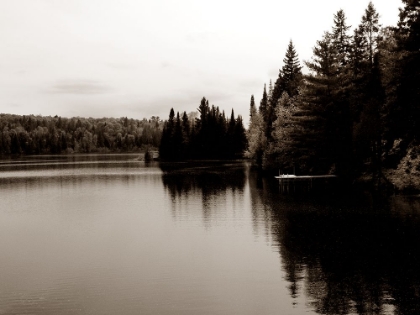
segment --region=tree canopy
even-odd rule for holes
[[[226,118],[225,113],[213,105],[210,108],[208,99],[203,97],[198,108],[199,116],[192,121],[190,121],[186,112],[182,113],[182,122],[178,111],[174,120],[174,109],[170,110],[169,119],[165,123],[162,135],[162,140],[159,149],[160,157],[165,160],[202,159],[224,159],[241,158],[246,148],[247,142],[243,121],[241,116],[235,117],[233,108],[231,112],[230,119]],[[256,111],[254,99],[252,97],[251,102],[251,110]]]
[[[416,0],[403,0],[397,27],[382,27],[379,20],[380,16],[372,2],[368,4],[359,24],[353,30],[347,25],[345,11],[339,10],[333,17],[333,26],[314,45],[312,59],[303,62],[309,72],[304,75],[292,41],[288,45],[282,67],[268,98],[265,87],[258,111],[251,105],[251,118],[247,135],[249,143],[247,154],[260,169],[277,171],[295,169],[300,173],[336,174],[351,180],[357,177],[367,175],[376,183],[383,177],[382,167],[396,167],[410,147],[419,146],[420,126],[420,90],[418,86],[420,71],[420,2]]]
[[[76,117],[71,118],[27,115],[27,116],[0,114],[0,154],[39,154],[107,152],[123,152],[141,150],[148,146],[159,147],[163,124],[159,117],[154,116],[150,119],[136,120],[125,117],[119,118],[99,118],[101,119]]]

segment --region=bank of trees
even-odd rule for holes
[[[161,158],[167,160],[198,159],[224,159],[241,158],[246,147],[247,140],[241,115],[235,118],[233,108],[229,118],[226,117],[225,113],[213,105],[210,108],[208,99],[203,97],[198,108],[198,118],[193,115],[189,115],[185,112],[175,114],[173,107],[170,111],[169,118],[165,123],[163,130],[159,153]]]
[[[370,2],[359,25],[351,32],[343,10],[338,11],[334,16],[332,29],[324,33],[314,46],[312,59],[304,62],[310,73],[303,76],[297,53],[291,40],[288,46],[283,66],[275,83],[267,92],[265,85],[259,107],[255,106],[254,96],[251,97],[249,129],[247,135],[249,143],[247,154],[260,167],[266,169],[281,169],[285,172],[318,173],[333,173],[350,178],[365,173],[377,179],[381,177],[381,166],[395,167],[408,146],[418,145],[420,129],[420,90],[418,86],[420,70],[420,45],[419,0],[403,0],[404,7],[400,10],[400,19],[397,27],[383,27],[379,22],[379,14]]]
[[[137,120],[125,118],[104,118],[98,119],[77,117],[73,118],[51,117],[29,115],[27,116],[0,114],[0,154],[41,154],[107,152],[135,151],[145,147],[159,147],[163,123],[157,116],[150,119]]]

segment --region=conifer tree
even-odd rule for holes
[[[273,92],[273,87],[271,78],[269,84],[268,99],[268,103],[270,106],[274,107],[276,106],[273,106],[272,102]]]
[[[351,36],[348,35],[348,31],[351,27],[346,25],[346,18],[345,14],[343,10],[339,10],[334,16],[334,24],[332,32],[333,44],[335,45],[338,56],[337,58],[340,67],[344,67],[348,64],[349,60],[351,40]]]
[[[294,100],[284,91],[278,102],[278,106],[276,108],[276,119],[273,123],[273,129],[272,136],[273,140],[270,144],[269,150],[270,158],[276,165],[276,166],[284,171],[292,170],[296,153],[294,139],[295,134],[298,126],[294,122],[292,117],[296,109],[293,102]]]
[[[266,90],[266,84],[264,84],[263,94],[262,98],[260,102],[259,111],[263,118],[265,122],[267,122],[268,114],[268,98]]]
[[[279,70],[279,75],[276,81],[273,89],[271,95],[270,102],[271,106],[268,119],[266,136],[269,141],[271,141],[272,133],[273,130],[272,125],[276,118],[277,104],[283,92],[287,92],[290,97],[292,97],[299,94],[299,87],[301,86],[303,77],[300,64],[297,53],[294,47],[292,40],[290,40],[285,56],[283,60],[284,64],[281,70]]]
[[[227,132],[227,151],[226,153],[229,158],[233,157],[235,152],[235,131],[236,123],[234,114],[234,110],[232,108],[230,118],[228,123]]]
[[[383,134],[383,124],[380,116],[382,111],[381,108],[384,102],[384,94],[379,66],[379,57],[377,53],[374,58],[374,63],[368,80],[367,81],[366,92],[364,96],[363,109],[357,122],[356,122],[354,134],[354,149],[357,160],[360,164],[367,161],[368,163],[369,169],[363,170],[362,165],[359,165],[359,171],[367,171],[372,174],[373,184],[379,178],[381,171],[380,167],[381,163],[382,147],[381,141]]]
[[[264,126],[264,122],[261,114],[258,112],[250,118],[250,125],[246,134],[247,138],[248,147],[247,151],[245,155],[246,157],[251,159],[255,163],[258,168],[262,168],[262,161],[264,150],[266,149],[267,143]]]
[[[210,111],[208,100],[204,96],[201,100],[198,110],[200,117],[196,119],[196,125],[195,123],[196,132],[196,136],[194,140],[194,146],[195,150],[194,154],[199,157],[208,154],[205,151],[207,147],[204,144],[208,142],[208,114]]]
[[[234,137],[234,152],[233,157],[238,158],[238,157],[242,157],[245,150],[247,146],[247,141],[245,129],[243,125],[243,121],[241,116],[239,114],[235,122]]]
[[[164,127],[162,133],[161,141],[159,147],[159,156],[164,159],[172,159],[173,157],[173,152],[174,148],[173,143],[173,136],[175,125],[174,116],[175,118],[175,116],[173,108],[171,108],[168,121],[164,124]]]
[[[182,121],[182,129],[184,134],[186,138],[189,137],[190,133],[190,124],[188,116],[186,112],[186,111],[183,112]]]
[[[315,98],[319,100],[322,98],[322,103],[327,104],[331,102],[325,98],[330,98],[336,84],[337,62],[337,56],[335,48],[333,44],[331,33],[325,32],[322,40],[319,40],[313,50],[314,55],[311,61],[304,62],[312,74],[306,77],[308,83],[309,91],[317,90]]]
[[[257,110],[255,105],[254,96],[255,95],[251,95],[250,106],[250,122],[251,124],[252,117],[257,114]]]
[[[285,57],[283,60],[284,64],[281,71],[282,77],[283,91],[287,92],[290,97],[292,97],[298,94],[298,89],[302,79],[301,66],[295,49],[292,40],[290,40],[286,53]]]
[[[177,112],[175,123],[174,131],[172,139],[172,144],[174,153],[174,157],[175,159],[179,159],[183,158],[184,150],[184,140],[181,122],[181,118],[180,117],[179,112]]]
[[[341,120],[343,116],[341,105],[336,102],[336,93],[339,82],[337,75],[338,71],[338,55],[335,47],[333,43],[333,37],[331,33],[326,32],[321,40],[319,40],[313,50],[314,55],[311,62],[304,62],[312,73],[305,77],[306,81],[306,86],[304,98],[305,102],[309,106],[305,109],[308,113],[309,121],[316,121],[312,128],[316,129],[317,139],[318,143],[316,145],[318,159],[323,161],[319,168],[328,173],[335,166],[341,151],[339,148],[341,135],[345,132],[340,128],[348,127],[342,125]],[[305,125],[306,132],[311,132]]]
[[[283,70],[279,69],[279,73],[273,88],[271,95],[270,104],[271,108],[275,108],[277,104],[278,99],[280,98],[284,90],[284,86],[283,82],[282,71]]]
[[[368,63],[371,68],[373,67],[374,57],[377,50],[379,37],[378,36],[381,25],[379,23],[379,15],[376,10],[372,2],[369,2],[367,9],[366,8],[365,13],[362,17],[362,20],[359,26],[360,31],[362,35],[365,38],[367,47],[368,57]]]
[[[168,127],[170,130],[172,134],[173,130],[175,123],[175,113],[173,108],[171,108],[168,121]]]
[[[356,28],[353,35],[351,48],[350,55],[350,61],[351,71],[353,76],[353,80],[358,79],[361,74],[366,68],[368,58],[367,45],[365,37],[363,36],[363,32],[360,28]]]
[[[420,0],[403,0],[404,6],[400,11],[397,33],[398,35],[399,49],[402,53],[400,65],[401,72],[398,80],[397,93],[397,100],[394,112],[395,117],[393,117],[396,134],[401,137],[407,137],[410,139],[420,139],[420,91],[419,87],[420,77]]]

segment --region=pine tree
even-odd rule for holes
[[[399,48],[402,53],[401,63],[400,61],[401,73],[399,79],[399,85],[397,89],[397,102],[395,111],[395,130],[398,135],[402,137],[406,137],[410,139],[420,139],[420,91],[419,87],[420,77],[420,0],[403,0],[404,6],[400,11],[398,26],[398,31]]]
[[[327,104],[331,101],[326,98],[330,98],[332,93],[336,86],[336,74],[338,71],[337,53],[333,44],[333,39],[331,33],[325,32],[322,40],[318,41],[313,50],[314,55],[311,61],[304,62],[312,74],[306,77],[307,82],[309,83],[309,87],[314,87],[317,91],[314,96],[318,100],[322,100],[322,104]]]
[[[353,35],[351,48],[350,55],[350,62],[353,79],[358,79],[360,75],[366,68],[368,58],[367,45],[365,37],[363,36],[363,32],[360,28],[356,28]]]
[[[181,123],[181,119],[178,111],[177,113],[175,123],[174,131],[172,139],[173,150],[174,154],[174,159],[179,159],[183,158],[184,148],[184,141]]]
[[[238,158],[242,158],[245,150],[247,146],[247,141],[245,129],[243,125],[243,121],[241,116],[239,114],[237,120],[236,118],[234,133],[234,157]]]
[[[348,64],[350,56],[350,46],[351,36],[348,35],[348,31],[351,27],[346,25],[346,18],[345,14],[343,10],[339,10],[334,16],[334,24],[332,32],[333,45],[334,43],[338,55],[337,59],[339,63],[340,67],[344,67]]]
[[[273,130],[273,123],[277,118],[276,116],[278,101],[283,93],[286,92],[292,97],[298,95],[300,86],[301,86],[303,77],[302,75],[300,63],[295,49],[292,40],[290,40],[285,56],[283,60],[284,65],[279,71],[279,75],[275,83],[274,88],[272,88],[270,95],[270,102],[269,100],[270,107],[264,121],[266,122],[266,133],[265,135],[269,144],[272,140]]]
[[[164,124],[164,127],[162,133],[161,141],[159,147],[159,156],[163,159],[173,159],[174,146],[173,145],[173,137],[175,124],[174,117],[175,117],[174,110],[175,109],[171,108],[168,121]]]
[[[184,133],[186,137],[188,137],[190,133],[190,125],[188,116],[186,112],[186,111],[183,112],[182,121],[182,125],[183,133]]]
[[[255,112],[250,118],[250,124],[248,130],[246,134],[247,138],[248,148],[245,155],[246,157],[251,159],[256,164],[258,168],[262,168],[262,159],[264,150],[266,147],[267,143],[265,135],[265,131],[263,119],[260,112]]]
[[[292,40],[290,40],[286,53],[284,60],[283,58],[284,65],[281,70],[282,76],[283,91],[287,92],[290,97],[292,97],[298,94],[298,89],[300,85],[302,78],[301,68],[297,53],[294,47]]]
[[[354,149],[356,156],[356,160],[361,164],[368,161],[369,169],[365,170],[361,169],[362,165],[359,165],[359,171],[367,171],[372,174],[373,184],[379,178],[381,171],[380,167],[381,163],[382,148],[383,124],[380,116],[382,111],[381,107],[384,102],[384,91],[382,86],[380,69],[379,66],[379,56],[377,53],[374,58],[374,62],[372,70],[367,82],[366,91],[364,97],[363,108],[355,127],[354,136]]]
[[[263,118],[265,122],[267,122],[268,114],[268,98],[266,90],[266,84],[264,84],[264,87],[263,94],[262,98],[260,102],[259,111]]]
[[[273,90],[271,94],[270,104],[271,108],[275,108],[277,104],[278,99],[279,99],[284,91],[284,87],[282,74],[282,70],[280,68],[279,70],[279,74],[274,85]]]
[[[257,114],[257,110],[255,105],[254,96],[255,95],[251,95],[250,106],[250,122],[251,124],[252,117]]]
[[[362,36],[364,36],[366,40],[367,49],[368,55],[368,63],[372,69],[373,66],[374,57],[377,50],[379,38],[379,31],[381,26],[379,23],[379,15],[376,11],[374,5],[370,2],[362,18],[361,24],[359,26]]]
[[[197,157],[201,157],[205,156],[209,153],[205,151],[208,149],[205,145],[208,141],[208,135],[209,131],[208,126],[208,114],[210,111],[208,99],[207,101],[204,96],[201,101],[198,109],[200,117],[196,119],[196,125],[195,123],[196,133],[195,142],[194,149],[195,147],[194,153]]]
[[[268,99],[268,103],[271,107],[272,105],[273,89],[272,81],[271,78],[269,84]]]
[[[234,110],[232,108],[231,113],[231,115],[228,123],[227,132],[227,151],[226,153],[229,158],[233,158],[235,153],[235,131],[236,123],[234,114]]]
[[[333,42],[333,37],[331,33],[326,32],[322,40],[318,41],[313,50],[314,54],[311,62],[305,62],[312,74],[305,77],[306,81],[306,86],[304,98],[306,103],[305,110],[307,112],[308,124],[311,128],[316,130],[317,138],[316,150],[319,161],[319,169],[327,173],[336,167],[343,153],[341,147],[343,134],[346,134],[347,125],[342,122],[343,118],[346,114],[341,102],[337,102],[337,96],[336,92],[339,86],[339,79],[337,75],[339,66],[337,50]],[[313,133],[306,125],[303,129],[307,132]],[[312,124],[315,120],[315,125]]]
[[[172,133],[174,128],[175,122],[175,113],[173,108],[171,108],[168,121],[168,128],[172,130],[171,131]]]
[[[298,126],[293,120],[293,115],[296,110],[296,107],[294,103],[294,99],[290,98],[286,91],[284,92],[278,102],[278,106],[276,108],[276,119],[273,123],[272,141],[269,148],[270,160],[274,162],[276,167],[281,169],[284,171],[293,170],[294,163],[296,156],[296,150],[294,138],[298,128]]]

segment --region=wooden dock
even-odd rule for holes
[[[314,181],[326,180],[327,181],[330,179],[337,178],[337,175],[298,175],[282,174],[284,175],[275,176],[275,178],[279,180],[280,188],[281,191],[284,192],[296,191],[296,185],[305,191],[309,191],[312,190],[313,182]]]
[[[330,178],[335,178],[338,176],[334,175],[293,175],[280,175],[274,177],[280,180],[289,180],[287,181],[303,180],[325,178],[325,179]]]

